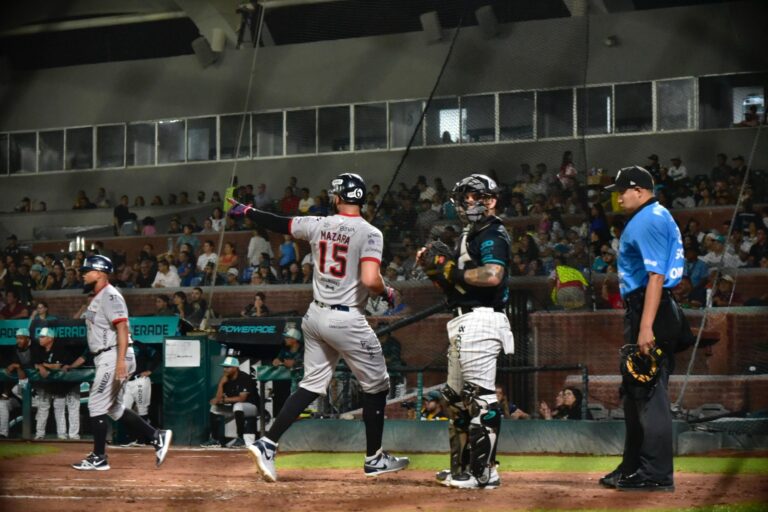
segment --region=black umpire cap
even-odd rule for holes
[[[637,187],[650,190],[654,189],[653,179],[650,173],[644,168],[637,166],[633,166],[620,169],[613,184],[606,187],[605,190],[612,191],[623,191],[628,189]]]

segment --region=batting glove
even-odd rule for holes
[[[384,290],[381,294],[382,297],[384,297],[388,305],[389,309],[393,309],[395,306],[396,298],[396,294],[395,289],[389,286],[385,286]]]
[[[239,202],[232,198],[227,198],[227,201],[233,206],[228,210],[228,215],[232,217],[242,217],[246,215],[250,210],[254,210],[253,206],[243,204]]]

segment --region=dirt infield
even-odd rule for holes
[[[244,450],[173,450],[161,470],[154,467],[154,455],[151,449],[110,449],[111,471],[86,473],[70,469],[69,465],[82,457],[90,446],[79,444],[60,444],[61,452],[50,455],[0,460],[0,510],[47,511],[95,510],[102,512],[125,510],[240,510],[353,511],[376,510],[405,511],[428,510],[498,510],[544,508],[550,509],[599,508],[617,509],[660,507],[668,508],[713,504],[768,501],[768,477],[749,475],[732,476],[718,475],[678,474],[675,493],[624,493],[599,487],[596,480],[602,475],[591,473],[524,473],[502,472],[503,487],[492,491],[464,491],[444,488],[433,483],[433,473],[424,471],[409,471],[367,480],[360,470],[285,470],[279,472],[280,482],[268,484],[259,480]]]

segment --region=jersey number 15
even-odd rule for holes
[[[342,244],[332,243],[330,253],[332,259],[335,264],[328,265],[328,273],[337,278],[343,278],[346,274],[346,267],[347,261],[346,256],[348,249],[348,245]],[[326,263],[328,256],[328,242],[323,240],[318,243],[320,253],[319,262],[319,269],[321,273],[326,273]]]

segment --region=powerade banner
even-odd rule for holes
[[[151,317],[130,317],[129,322],[133,339],[145,343],[162,343],[165,337],[177,335],[178,317],[174,316],[153,316]],[[85,344],[87,333],[84,319],[59,319],[48,321],[48,327],[53,328],[56,333],[56,340],[65,344]],[[0,345],[15,345],[15,336],[18,328],[28,328],[29,320],[0,320]],[[37,327],[36,337],[39,337],[39,327]]]
[[[284,330],[287,318],[282,317],[268,317],[262,318],[229,319],[222,321],[218,329],[217,340],[221,343],[243,345],[276,345],[281,346],[283,342],[282,334]]]

